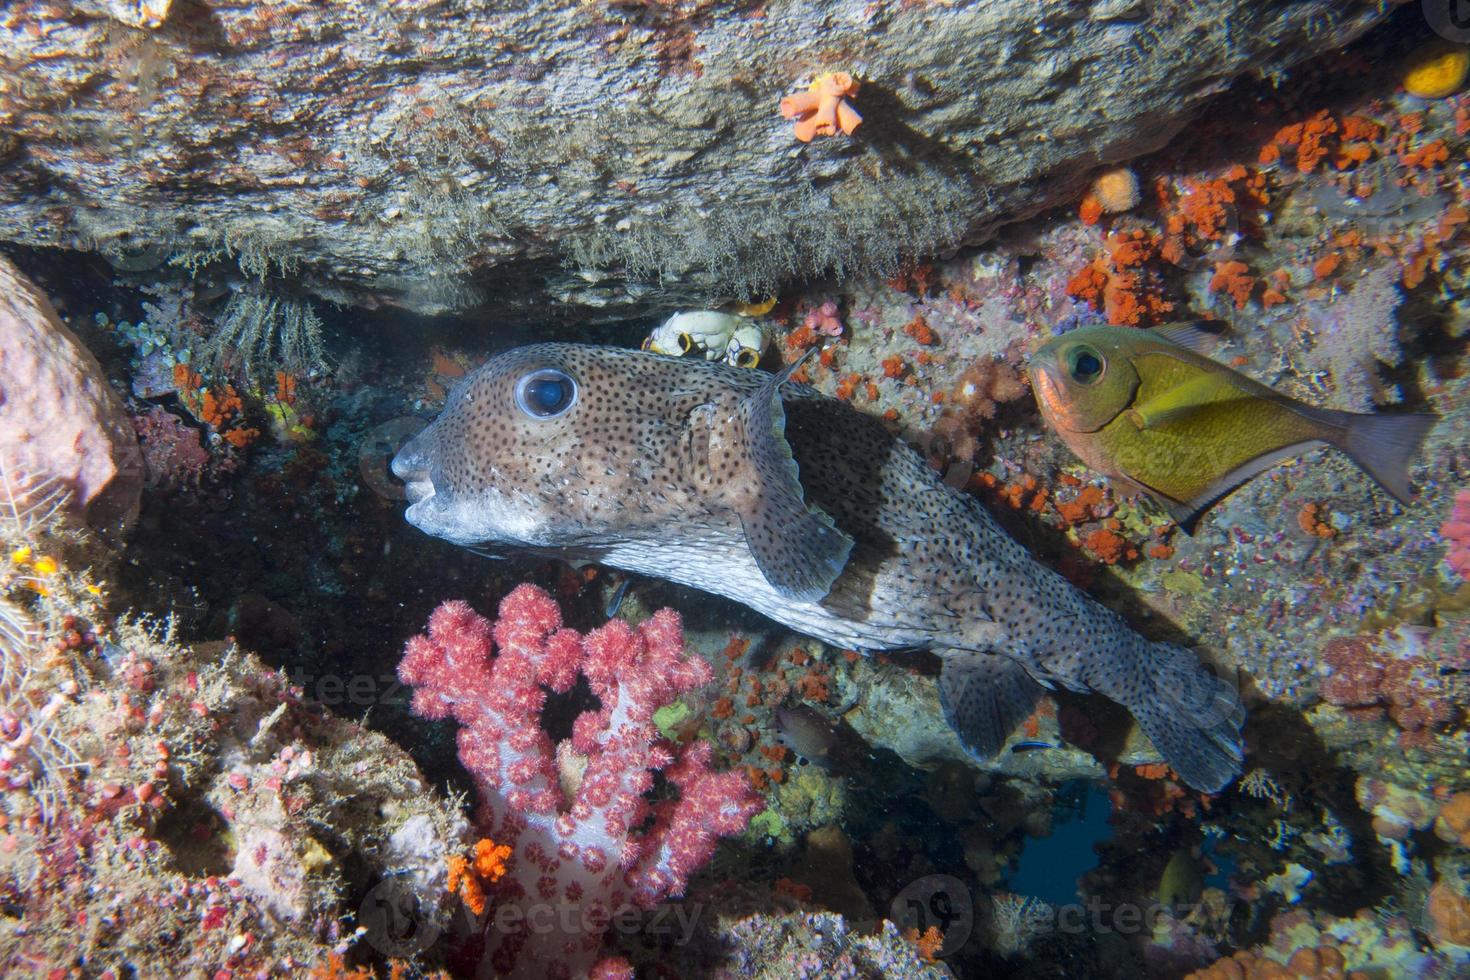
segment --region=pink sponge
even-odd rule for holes
[[[1470,579],[1470,490],[1462,490],[1456,496],[1451,515],[1440,531],[1449,546],[1447,557],[1449,565],[1463,578]]]
[[[71,491],[73,504],[98,528],[122,529],[136,516],[144,477],[136,435],[121,401],[111,390],[96,359],[62,322],[46,296],[5,258],[0,256],[0,465],[4,466],[12,489],[35,488],[59,481]]]

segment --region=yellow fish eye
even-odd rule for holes
[[[1066,354],[1066,365],[1070,379],[1080,384],[1091,385],[1101,379],[1106,369],[1106,359],[1097,349],[1087,345],[1078,345]]]

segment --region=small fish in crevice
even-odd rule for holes
[[[779,705],[774,712],[778,741],[800,759],[830,768],[839,768],[834,764],[842,748],[842,740],[837,726],[817,709],[804,704],[791,705]]]
[[[978,501],[943,484],[918,455],[876,419],[788,378],[697,359],[570,344],[542,344],[503,352],[464,378],[437,419],[397,454],[392,469],[407,484],[407,519],[425,532],[480,551],[526,553],[582,560],[665,579],[730,598],[832,646],[870,651],[930,650],[942,659],[938,691],[945,717],[974,756],[992,758],[1049,687],[1096,691],[1124,705],[1184,781],[1200,790],[1219,791],[1240,769],[1243,707],[1236,690],[1184,647],[1146,639],[1012,540]]]
[[[1408,465],[1437,416],[1423,414],[1360,414],[1315,407],[1276,391],[1204,355],[1214,336],[1190,322],[1150,330],[1094,325],[1072,331],[1038,349],[1029,366],[1039,407],[1049,426],[1086,465],[1128,489],[1146,491],[1187,531],[1203,512],[1231,490],[1280,461],[1324,444],[1341,450],[1382,487],[1402,503],[1410,500]]]

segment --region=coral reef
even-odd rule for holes
[[[0,801],[0,886],[10,911],[0,928],[0,961],[12,966],[145,975],[290,971],[355,946],[364,936],[409,956],[423,947],[393,944],[380,922],[365,914],[362,933],[347,924],[351,900],[392,881],[396,906],[434,934],[444,912],[442,855],[468,828],[451,806],[429,794],[417,768],[393,742],[311,704],[281,675],[231,644],[179,645],[163,624],[111,619],[103,609],[103,586],[78,568],[112,562],[92,538],[60,522],[61,509],[30,517],[0,520],[0,542],[19,572],[0,575],[0,721],[5,779]]]
[[[607,5],[529,12],[437,11],[356,3],[334,11],[239,4],[35,0],[6,11],[0,115],[0,215],[32,245],[6,250],[88,356],[87,373],[141,444],[141,509],[130,540],[107,541],[76,528],[68,503],[92,484],[12,465],[0,441],[0,972],[16,975],[415,976],[603,971],[654,976],[1460,976],[1466,972],[1470,835],[1466,442],[1470,104],[1458,62],[1407,4],[1366,41],[1284,72],[1285,63],[1386,13],[1375,5],[1262,4],[1197,11],[1174,4],[1053,7]],[[762,299],[716,320],[760,335],[759,371],[803,360],[797,378],[884,421],[1035,553],[1154,638],[1192,645],[1237,682],[1250,706],[1244,775],[1217,795],[1189,792],[1121,711],[1066,690],[1048,691],[995,758],[977,764],[942,721],[932,655],[831,649],[716,598],[649,580],[531,558],[496,563],[408,532],[386,460],[491,352],[545,337],[632,346],[667,318],[618,319],[630,310],[698,309],[729,298]],[[1079,325],[1222,320],[1213,357],[1308,404],[1440,415],[1411,471],[1416,500],[1394,503],[1335,454],[1306,453],[1230,493],[1187,535],[1154,506],[1086,471],[1045,428],[1025,392],[1028,355]],[[839,66],[862,77],[856,137],[795,141],[775,102]],[[4,384],[66,422],[86,414],[47,374]],[[483,609],[511,594],[496,626],[459,604],[431,613],[447,591]],[[712,333],[694,352],[718,358],[734,337]],[[494,317],[416,318],[437,309],[494,310]]]

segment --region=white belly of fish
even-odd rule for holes
[[[771,588],[746,548],[730,546],[728,536],[713,531],[703,535],[687,533],[678,542],[621,541],[604,551],[597,562],[648,577],[665,579],[739,602],[794,630],[840,648],[868,650],[924,646],[932,637],[930,633],[879,628],[835,615],[818,603],[790,601]]]

